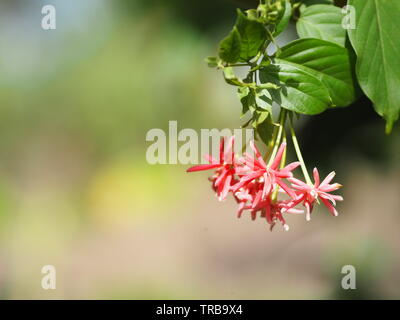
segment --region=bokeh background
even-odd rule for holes
[[[316,210],[310,223],[301,216],[289,217],[289,233],[278,227],[271,233],[263,220],[251,221],[248,216],[237,220],[233,201],[219,203],[212,194],[205,173],[187,175],[185,165],[149,165],[146,161],[146,132],[153,128],[168,129],[168,120],[178,120],[178,128],[238,128],[241,107],[234,90],[224,83],[220,74],[204,65],[204,57],[215,54],[218,42],[229,30],[235,19],[235,8],[251,5],[251,1],[216,0],[200,1],[172,0],[84,0],[52,1],[2,0],[0,4],[0,299],[263,299],[400,298],[400,134],[398,124],[390,136],[384,135],[384,122],[375,114],[369,101],[363,97],[351,107],[326,112],[318,116],[300,118],[298,134],[308,166],[318,166],[324,175],[335,169],[345,202],[338,205],[340,216],[334,219],[324,210]],[[47,31],[41,29],[41,7],[46,4],[54,4],[57,11],[57,30]],[[357,290],[342,290],[340,284],[343,265],[354,265],[357,271]],[[41,268],[48,264],[55,265],[57,272],[57,290],[43,290]],[[292,27],[279,41],[284,42],[297,37]]]

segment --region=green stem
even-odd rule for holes
[[[280,164],[280,169],[284,168],[286,164],[287,151],[287,147],[286,149],[285,147],[284,152],[282,156],[282,160]],[[286,131],[284,127],[283,132],[283,137],[282,142],[285,142],[285,144],[287,140],[286,137]]]
[[[286,109],[282,108],[281,108],[279,120],[279,126],[276,138],[274,142],[274,148],[270,157],[270,159],[268,165],[269,166],[271,165],[275,157],[279,147],[280,142],[282,135],[283,130],[285,123],[287,113]]]
[[[287,151],[286,147],[282,156],[282,160],[280,164],[280,169],[284,168],[286,163],[286,156],[287,154],[286,149]],[[279,186],[277,186],[274,191],[271,197],[272,202],[275,203],[277,199],[279,190]],[[284,128],[283,133],[283,137],[282,141],[285,142],[286,142],[286,131]]]
[[[307,183],[312,186],[313,184],[308,173],[306,166],[301,153],[297,138],[293,127],[292,120],[290,120],[290,130],[292,139],[295,149],[297,157],[301,165],[301,167],[302,171]]]
[[[268,151],[267,153],[269,157],[270,154],[270,150],[274,147],[274,143],[276,140],[279,127],[278,126],[274,126],[272,137],[272,138],[269,143],[268,146]]]
[[[246,63],[238,63],[236,64],[228,64],[228,67],[242,67],[251,66],[250,64]]]
[[[267,29],[267,32],[269,36],[271,41],[276,48],[276,52],[275,55],[280,53],[281,51],[281,50],[279,46],[275,40],[275,39],[272,33]]]

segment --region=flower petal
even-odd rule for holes
[[[276,169],[279,165],[281,161],[282,157],[283,154],[286,147],[286,142],[282,142],[281,146],[279,148],[274,160],[273,161],[270,167],[273,169]]]
[[[220,164],[203,164],[205,165],[200,165],[194,166],[186,170],[188,171],[185,172],[191,172],[202,171],[216,168],[220,167]]]
[[[271,209],[271,207],[269,201],[265,207],[265,217],[268,223],[271,224],[272,224],[273,220],[272,222]]]
[[[338,213],[334,206],[327,200],[323,198],[320,198],[321,200],[329,210],[330,211],[332,215],[337,216],[338,216]]]
[[[285,171],[290,171],[288,172],[292,171],[297,168],[300,164],[300,162],[293,162],[289,164],[279,171],[282,171],[280,172]]]
[[[292,189],[279,179],[276,179],[276,183],[278,183],[281,188],[292,198],[295,199],[296,197],[296,193]]]
[[[224,163],[229,164],[233,164],[234,156],[234,136],[232,136],[229,140],[227,144],[227,148],[225,148],[224,153]]]
[[[245,185],[247,183],[254,179],[255,179],[261,176],[264,173],[261,171],[257,171],[250,174],[243,176],[237,184],[233,186],[232,191],[235,192]]]
[[[311,189],[310,188],[310,186],[306,183],[298,179],[291,177],[293,178],[288,178],[289,181],[294,185],[296,185],[302,189],[307,190]]]
[[[343,186],[337,183],[333,183],[335,184],[326,184],[322,186],[319,187],[320,190],[324,192],[331,192],[337,190]]]
[[[242,215],[243,211],[245,208],[245,202],[241,202],[239,205],[237,213],[237,217],[240,218]]]
[[[320,183],[320,180],[319,173],[317,169],[318,168],[315,168],[313,169],[314,183],[315,181],[314,186],[317,187],[318,187]]]
[[[222,191],[220,196],[221,198],[221,200],[225,200],[230,190],[231,183],[232,179],[232,175],[228,174],[224,182]]]
[[[223,137],[225,138],[221,138],[220,147],[220,151],[219,149],[220,154],[219,155],[221,165],[224,161],[224,155],[225,143],[225,139],[227,138]]]
[[[264,176],[264,185],[262,195],[262,199],[265,199],[266,196],[270,194],[272,187],[273,183],[268,175],[268,174],[265,173]]]
[[[333,170],[322,182],[319,187],[321,188],[322,187],[325,185],[330,183],[334,177],[336,173]]]
[[[262,167],[267,168],[267,166],[260,152],[256,146],[254,142],[255,141],[250,141],[250,146],[255,153],[256,155],[257,160],[258,160]]]
[[[309,221],[311,220],[311,207],[308,201],[306,201],[305,200],[304,205],[306,208],[306,220]]]
[[[208,154],[205,154],[204,157],[210,164],[220,164],[215,158]]]
[[[252,209],[255,209],[257,207],[261,200],[262,195],[262,191],[260,191],[262,190],[258,191],[255,197],[252,205]]]

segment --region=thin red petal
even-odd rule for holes
[[[291,163],[286,166],[282,169],[280,170],[281,172],[284,171],[290,171],[288,172],[292,171],[297,168],[300,164],[300,162],[294,162],[292,163]]]
[[[338,213],[334,206],[327,200],[323,198],[320,198],[321,200],[329,210],[333,216],[338,216]]]
[[[217,160],[215,158],[208,154],[205,154],[204,157],[210,164],[219,164]]]
[[[221,200],[224,200],[228,194],[230,190],[231,183],[232,177],[232,175],[227,175],[227,176],[224,182],[222,191],[220,196]]]
[[[333,170],[322,182],[320,185],[320,187],[326,186],[325,185],[330,183],[334,177],[336,173]]]
[[[255,141],[250,141],[250,147],[252,148],[256,155],[257,160],[259,161],[259,165],[260,165],[265,168],[267,167],[267,166],[260,152],[256,146],[254,142]]]
[[[276,181],[279,185],[288,195],[294,199],[296,198],[296,194],[292,189],[279,179],[276,179]]]
[[[274,160],[273,161],[271,165],[272,170],[273,169],[276,169],[279,165],[281,161],[282,157],[283,154],[286,147],[286,142],[283,142],[279,148]]]
[[[313,184],[317,187],[319,186],[320,182],[319,172],[318,172],[317,168],[314,168],[313,172],[314,180],[315,184]]]
[[[220,167],[220,164],[203,164],[205,165],[200,165],[194,166],[186,170],[186,172],[191,172],[202,171],[216,168]]]
[[[220,158],[220,162],[222,165],[224,158],[223,160],[224,156],[225,140],[225,138],[221,138],[220,147],[220,152],[219,156]]]

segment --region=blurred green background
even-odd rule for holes
[[[340,216],[334,219],[324,210],[317,210],[308,224],[302,216],[289,218],[290,233],[277,228],[271,233],[264,221],[250,221],[248,215],[237,221],[234,201],[219,203],[212,194],[205,173],[186,175],[184,165],[148,165],[145,156],[147,131],[153,128],[168,129],[168,120],[178,120],[178,128],[238,128],[241,109],[234,90],[224,83],[219,73],[206,67],[204,57],[215,54],[219,39],[227,33],[235,18],[235,8],[251,5],[252,1],[215,0],[203,1],[168,0],[84,0],[55,1],[1,0],[0,9],[0,299],[176,299],[263,299],[400,298],[400,137],[398,125],[391,136],[384,136],[384,124],[364,97],[347,109],[328,111],[318,116],[301,118],[298,132],[309,166],[319,166],[324,174],[336,169],[337,180],[345,186],[342,191],[345,201],[338,206]],[[41,30],[41,7],[52,3],[57,9],[57,30]],[[350,264],[357,268],[357,290],[341,290],[341,267]],[[41,268],[48,264],[55,265],[57,272],[57,290],[43,290]],[[280,40],[284,42],[296,36],[292,27]]]

